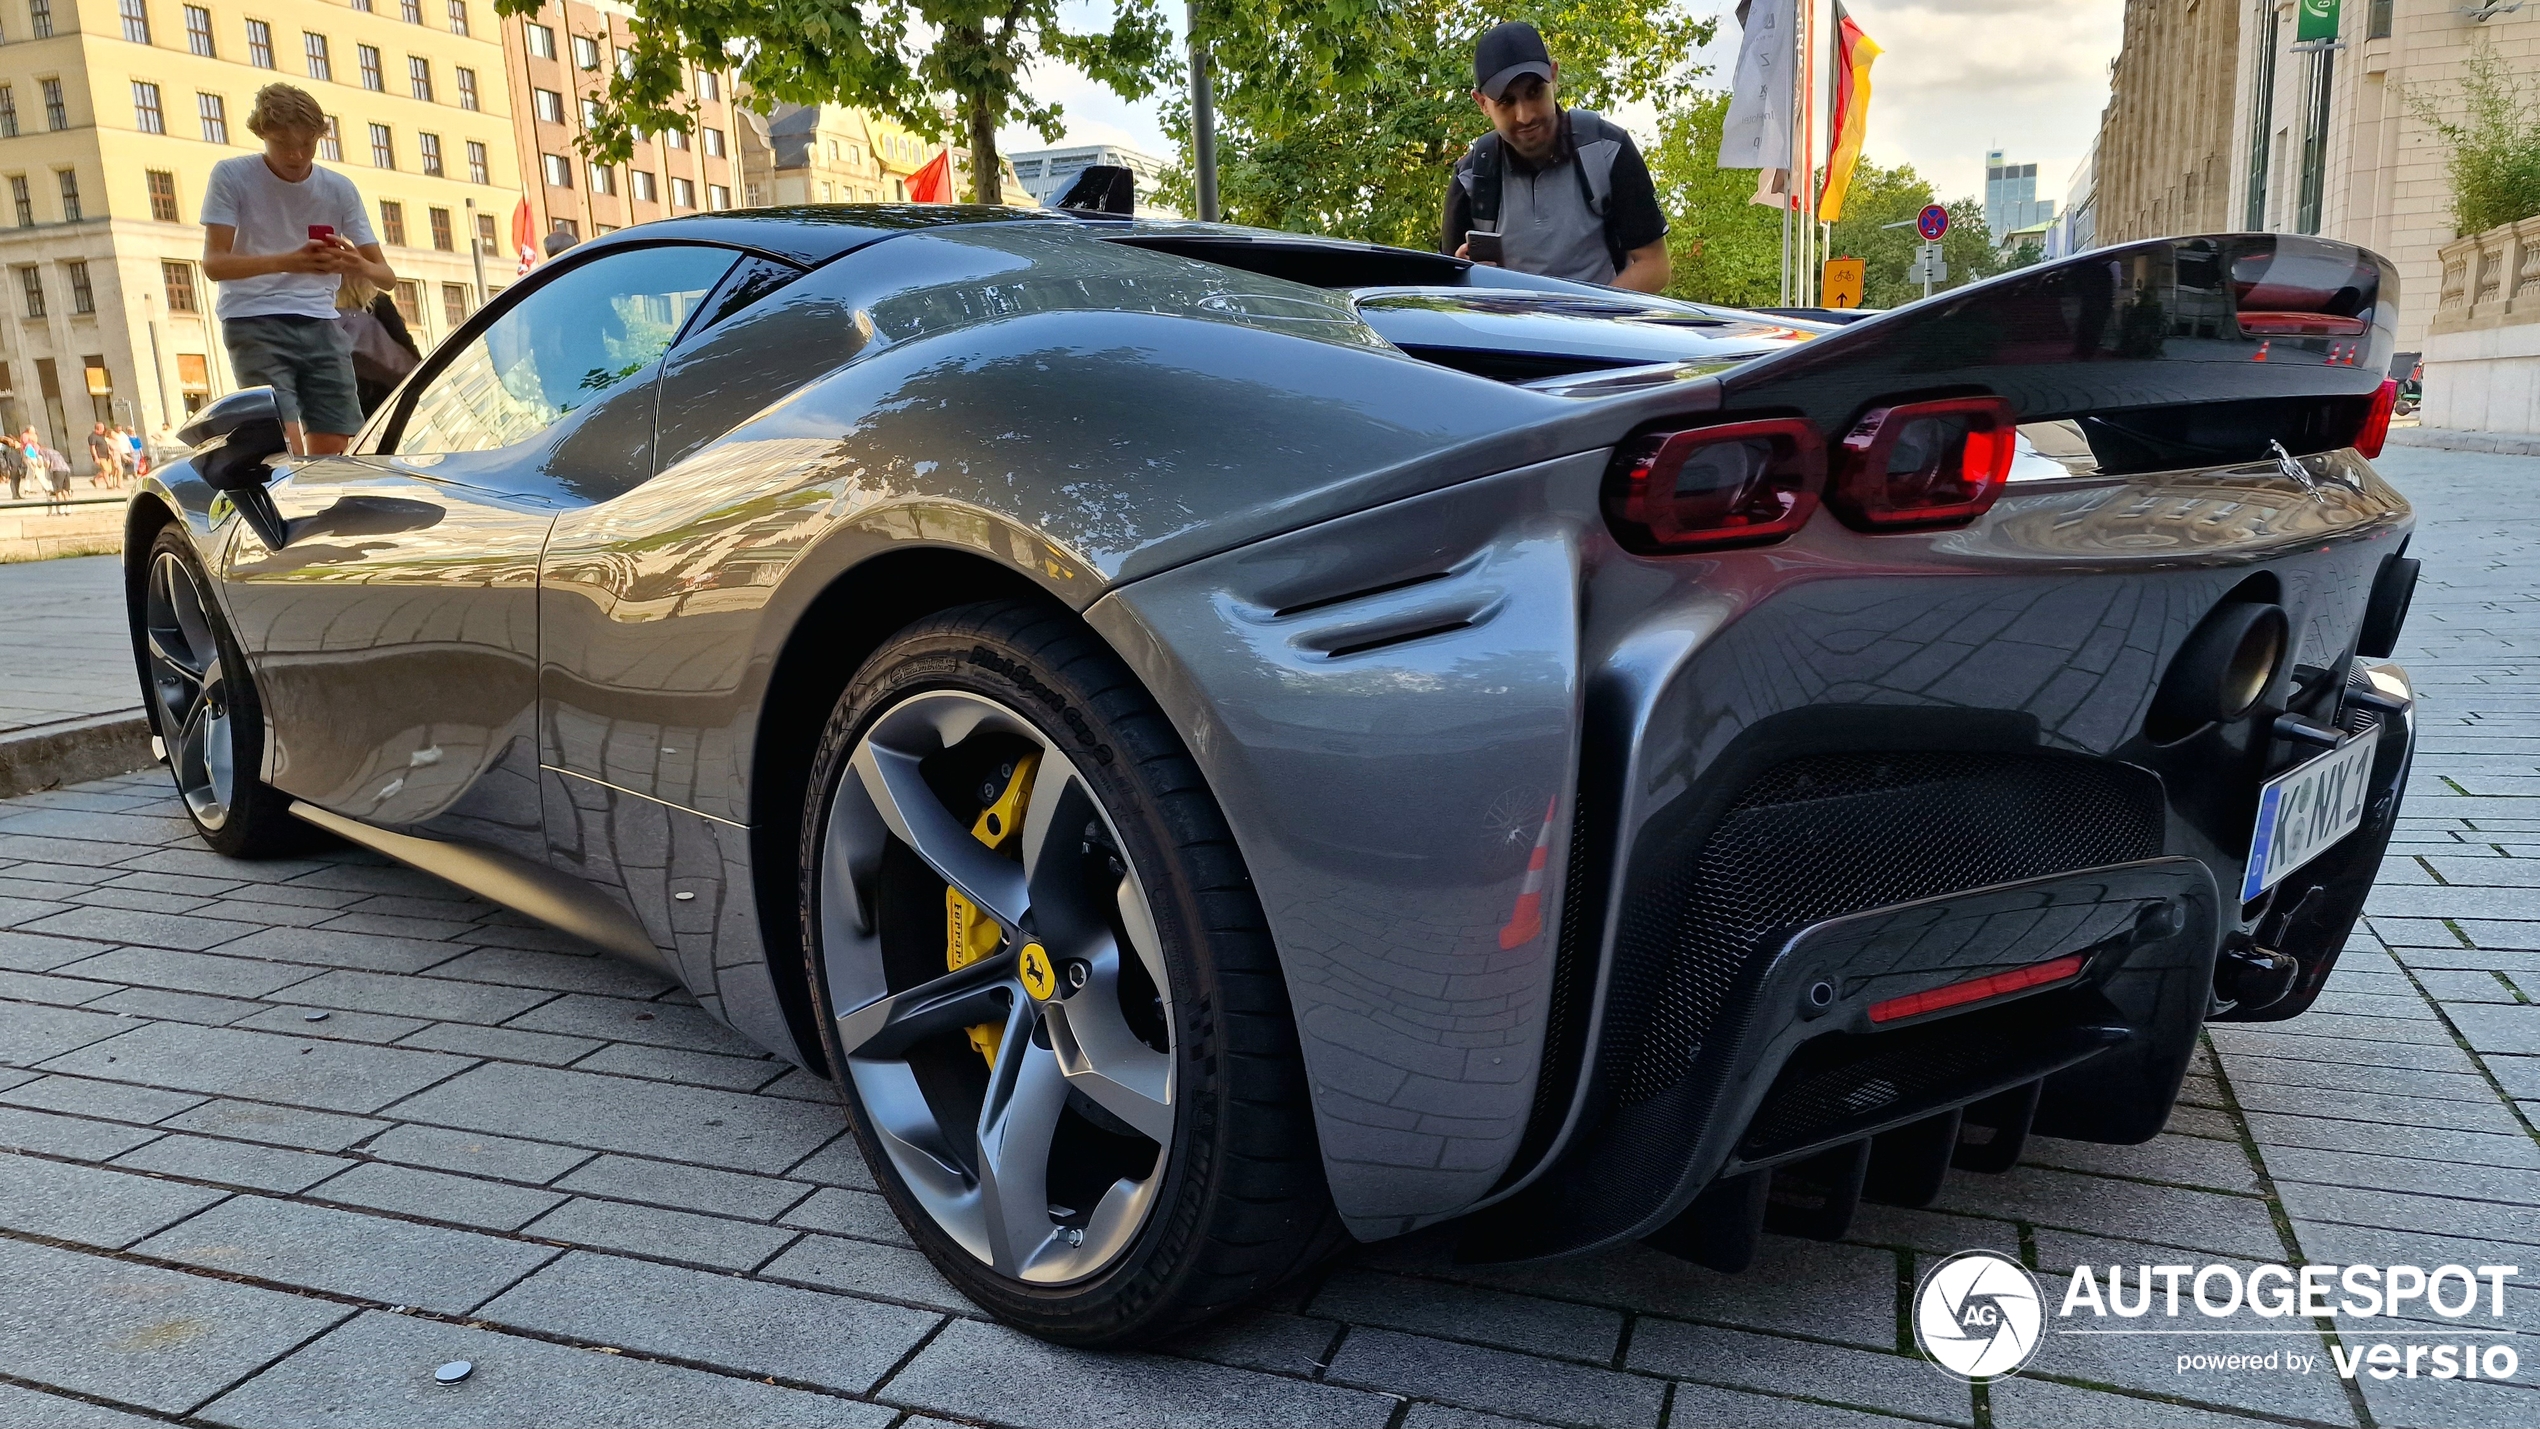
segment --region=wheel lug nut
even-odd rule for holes
[[[1061,1232],[1061,1238],[1071,1247],[1079,1247],[1083,1244],[1085,1237],[1085,1232],[1082,1228],[1074,1227],[1066,1227]]]
[[[1080,990],[1086,985],[1090,977],[1090,967],[1086,962],[1079,960],[1070,960],[1064,967],[1063,976],[1066,987],[1071,991]]]

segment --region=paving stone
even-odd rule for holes
[[[353,1164],[346,1159],[274,1147],[179,1134],[161,1137],[115,1160],[115,1166],[282,1194],[297,1193]]]
[[[1990,1211],[2076,1231],[2184,1245],[2226,1253],[2271,1255],[2281,1248],[2265,1203],[2259,1199],[2141,1185],[2023,1165],[1997,1177],[1954,1177],[1944,1184],[1938,1205],[1966,1211]]]
[[[564,1195],[458,1175],[375,1162],[358,1165],[309,1192],[313,1199],[500,1231],[514,1231],[565,1201]]]
[[[2540,1422],[2540,1388],[2532,1387],[2527,1362],[2514,1381],[2409,1379],[2377,1380],[2367,1372],[2357,1379],[2377,1424],[2387,1429],[2525,1429]]]
[[[942,1318],[929,1312],[586,1252],[573,1252],[503,1294],[480,1312],[480,1318],[559,1336],[696,1362],[755,1377],[769,1376],[856,1393],[868,1393]]]
[[[868,1190],[879,1189],[869,1167],[852,1135],[841,1132],[835,1139],[784,1173],[791,1179]],[[835,1114],[837,1109],[833,1100],[829,1109]]]
[[[292,886],[325,888],[359,893],[363,895],[393,894],[432,898],[448,898],[460,892],[453,884],[392,862],[367,863],[329,859],[321,862],[320,866],[290,880]]]
[[[2022,1255],[2018,1228],[2005,1219],[1985,1218],[1864,1203],[1856,1214],[1846,1237],[1849,1242],[1877,1246],[1902,1246],[1918,1251],[1950,1254],[1969,1249],[1990,1249],[2016,1259]],[[1992,1177],[1953,1173],[1953,1177],[1964,1176],[1981,1188]]]
[[[633,1083],[621,1078],[506,1064],[482,1065],[403,1103],[397,1110],[401,1118],[747,1171],[780,1172],[836,1133],[835,1109],[698,1088]]]
[[[110,907],[181,915],[208,905],[211,900],[198,896],[171,894],[146,889],[109,886],[98,886],[71,893],[60,900],[75,906]]]
[[[2246,1089],[2241,1099],[2244,1110],[2251,1114],[2278,1113],[2383,1125],[2404,1124],[2427,1129],[2446,1129],[2521,1136],[2522,1129],[2491,1091],[2479,1099],[2436,1098],[2399,1094],[2359,1092],[2258,1083]]]
[[[2235,1142],[2165,1134],[2148,1143],[2131,1146],[2111,1146],[2033,1136],[2024,1145],[2023,1160],[2028,1164],[2253,1194],[2260,1189],[2257,1174],[2245,1151]]]
[[[441,1054],[230,1029],[155,1023],[128,1032],[110,1047],[94,1046],[53,1058],[42,1069],[145,1082],[165,1087],[357,1113],[372,1111],[462,1069],[464,1060]]]
[[[465,921],[448,921],[399,916],[387,916],[354,912],[341,912],[310,925],[320,930],[406,938],[422,938],[465,945],[466,935],[474,931],[474,925]]]
[[[2282,1347],[2317,1356],[2318,1372],[2307,1375],[2179,1368],[2180,1354],[2250,1349],[2248,1341],[2198,1335],[2187,1337],[2049,1333],[2024,1370],[2024,1375],[2051,1376],[2159,1396],[2172,1396],[2207,1405],[2242,1409],[2338,1425],[2357,1422],[2333,1369],[2326,1342],[2316,1336],[2272,1337],[2263,1342],[2266,1348]],[[2196,1315],[2182,1307],[2189,1320]]]
[[[2540,1057],[2493,1056],[2483,1059],[2484,1064],[2508,1094],[2518,1098],[2540,1098]]]
[[[838,1092],[833,1084],[799,1067],[792,1067],[776,1081],[758,1089],[760,1095],[785,1097],[833,1105],[838,1102]]]
[[[554,1248],[266,1197],[239,1196],[135,1247],[144,1254],[330,1293],[457,1314],[474,1308],[558,1253]]]
[[[1998,1429],[2178,1429],[2256,1429],[2249,1418],[2148,1398],[2121,1396],[2022,1375],[1990,1384],[1991,1423]]]
[[[560,1189],[760,1220],[770,1219],[803,1198],[813,1188],[801,1183],[616,1155],[602,1155],[555,1183]]]
[[[197,898],[213,897],[244,885],[234,878],[212,878],[142,869],[115,873],[99,887],[141,889],[165,893],[191,895]]]
[[[118,1249],[224,1199],[224,1193],[131,1174],[0,1152],[0,1227],[28,1234]]]
[[[1670,1424],[1708,1429],[1900,1429],[1914,1421],[1822,1404],[1691,1383],[1677,1383],[1672,1394]],[[1405,1427],[1420,1422],[1416,1408]]]
[[[514,1019],[508,1025],[528,1030],[745,1056],[758,1054],[759,1049],[699,1008],[569,993]]]
[[[963,1315],[978,1315],[977,1307],[945,1280],[924,1256],[913,1248],[826,1235],[806,1235],[777,1259],[758,1269],[759,1277],[892,1300]]]
[[[2329,1150],[2349,1150],[2381,1155],[2412,1157],[2435,1161],[2540,1170],[2540,1149],[2527,1136],[2458,1131],[2388,1122],[2370,1123],[2250,1112],[2247,1117],[2254,1135],[2263,1146],[2287,1146]]]
[[[748,1425],[760,1429],[884,1429],[894,1413],[879,1406],[618,1355],[608,1355],[415,1317],[373,1311],[290,1356],[214,1403],[203,1415],[211,1423],[257,1429],[282,1423],[309,1429],[550,1429],[655,1429],[664,1425]],[[456,1386],[436,1383],[434,1369],[451,1360],[469,1360],[474,1372]]]
[[[111,1014],[22,1003],[0,1002],[0,1061],[33,1066],[57,1055],[135,1030],[135,1023]]]
[[[27,1152],[84,1161],[105,1161],[156,1138],[162,1133],[72,1116],[12,1106],[0,1107],[0,1152]]]
[[[593,1156],[587,1150],[477,1133],[401,1124],[379,1134],[363,1148],[368,1154],[381,1159],[483,1176],[536,1183],[547,1182]]]
[[[0,966],[23,971],[47,971],[94,955],[112,945],[93,941],[55,936],[41,936],[14,931],[0,931]]]
[[[10,1374],[171,1414],[184,1414],[248,1373],[350,1313],[342,1307],[257,1288],[47,1246],[0,1239],[0,1337]],[[0,1400],[0,1418],[16,1425],[43,1421],[18,1415],[16,1403]],[[67,1418],[65,1424],[114,1424],[115,1420]]]
[[[2540,1005],[2496,1005],[2456,1003],[2447,1005],[2446,1012],[2473,1049],[2483,1054],[2540,1054]]]
[[[457,983],[445,980],[340,970],[327,972],[291,988],[291,1001],[319,1007],[342,1008],[435,1021],[454,1021],[495,1024],[548,1000],[553,995],[540,991]]]
[[[1346,1269],[1330,1279],[1308,1307],[1309,1313],[1359,1324],[1464,1340],[1537,1354],[1600,1362],[1611,1360],[1625,1323],[1620,1312],[1538,1297]]]
[[[2519,1000],[2511,983],[2499,972],[2488,970],[2462,970],[2426,969],[2416,973],[2428,994],[2446,1005],[2458,1002],[2512,1003]]]
[[[0,1382],[0,1421],[17,1429],[157,1429],[164,1421],[128,1413],[84,1401]]]
[[[146,988],[126,988],[86,1004],[90,1010],[113,1012],[131,1018],[145,1018],[217,1027],[238,1020],[257,1011],[258,1004],[200,994]]]
[[[123,989],[121,984],[62,976],[31,973],[0,969],[0,999],[64,1006],[77,1006]]]
[[[577,953],[562,953],[503,947],[482,947],[432,969],[428,976],[512,986],[648,1000],[674,986],[670,980],[618,957]],[[479,928],[469,941],[480,941],[484,930]]]
[[[1908,1414],[1949,1423],[1972,1424],[1973,1406],[1969,1389],[1920,1361],[1902,1356],[1818,1344],[1652,1317],[1636,1324],[1626,1362],[1632,1369],[1711,1384],[1801,1396],[1850,1406]]]
[[[618,1042],[605,1047],[576,1062],[574,1069],[742,1091],[752,1091],[794,1068],[770,1057],[748,1058]]]
[[[576,1061],[602,1045],[594,1040],[459,1023],[443,1023],[430,1026],[401,1039],[401,1045],[469,1056],[560,1066]]]
[[[26,931],[92,939],[100,941],[199,951],[245,939],[257,932],[256,924],[210,918],[195,914],[175,914],[97,907],[76,907],[19,925]]]
[[[576,1197],[526,1228],[526,1235],[738,1271],[747,1271],[770,1259],[795,1238],[796,1231],[664,1208]]]
[[[329,932],[289,927],[263,927],[223,947],[223,951],[235,956],[391,973],[416,973],[459,956],[463,949],[457,945],[431,940],[381,936],[344,931]]]
[[[2309,1260],[2334,1263],[2413,1264],[2429,1267],[2442,1264],[2518,1266],[2517,1273],[2506,1278],[2509,1285],[2540,1285],[2540,1255],[2533,1254],[2529,1233],[2516,1238],[2520,1243],[2438,1233],[2426,1226],[2452,1227],[2431,1216],[2426,1224],[2399,1231],[2319,1221],[2296,1214],[2291,1217],[2295,1237]]]
[[[160,1124],[169,1128],[317,1151],[340,1151],[381,1130],[387,1123],[367,1119],[258,1103],[218,1099],[166,1119]]]
[[[835,1187],[824,1187],[781,1218],[785,1225],[904,1245],[911,1243],[905,1230],[881,1195]]]
[[[2535,1248],[2532,1256],[2540,1259],[2540,1218],[2527,1206],[2392,1191],[2370,1186],[2326,1186],[2290,1180],[2279,1183],[2279,1200],[2291,1217],[2400,1231],[2433,1230],[2471,1238],[2524,1244]]]
[[[1053,1425],[1073,1429],[1274,1429],[1380,1429],[1396,1409],[1392,1397],[1214,1365],[1145,1354],[1090,1355],[1062,1350],[1000,1326],[958,1320],[947,1327],[878,1393],[885,1401],[1032,1429]]]
[[[2329,1035],[2310,1035],[2304,1028],[2303,1021],[2284,1024],[2225,1024],[2209,1026],[2206,1035],[2228,1056],[2250,1053],[2273,1058],[2339,1063],[2367,1061],[2374,1065],[2470,1074],[2475,1070],[2467,1054],[2452,1043],[2382,1043],[2371,1046],[2367,1058],[2354,1042]]]
[[[473,939],[482,945],[552,952],[567,956],[588,957],[610,957],[597,946],[545,925],[508,921],[505,913],[499,912],[483,921]]]
[[[442,896],[418,896],[410,894],[369,894],[345,906],[345,912],[466,924],[472,923],[495,906],[454,886],[444,890]]]
[[[1524,1420],[1446,1405],[1427,1403],[1412,1403],[1401,1421],[1403,1429],[1534,1429],[1541,1421]]]
[[[2483,1078],[2472,1072],[2437,1072],[2398,1067],[2291,1060],[2234,1053],[2230,1066],[2235,1088],[2243,1103],[2279,1110],[2294,1110],[2303,1094],[2312,1089],[2376,1093],[2415,1099],[2493,1101],[2494,1091]],[[2281,1085],[2286,1091],[2253,1094],[2253,1086]]]
[[[1264,1309],[1242,1309],[1154,1346],[1160,1352],[1234,1366],[1308,1378],[1318,1375],[1325,1367],[1343,1328],[1338,1323]]]
[[[289,1004],[270,1007],[228,1025],[246,1029],[270,1031],[297,1036],[387,1044],[430,1025],[421,1019]],[[307,1021],[308,1012],[323,1011],[326,1015],[317,1022]]]
[[[111,1120],[148,1124],[201,1104],[201,1097],[109,1082],[61,1076],[42,1076],[0,1093],[0,1102]]]
[[[2366,1185],[2386,1190],[2530,1204],[2540,1202],[2540,1171],[2469,1165],[2358,1153],[2269,1146],[2263,1148],[2271,1176],[2278,1182],[2305,1181],[2333,1185]]]

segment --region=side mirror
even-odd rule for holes
[[[267,385],[237,391],[207,406],[176,435],[191,448],[196,469],[208,486],[228,497],[269,550],[279,550],[289,542],[289,529],[264,486],[272,474],[267,461],[289,450],[274,390]]]

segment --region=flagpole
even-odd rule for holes
[[[1797,0],[1799,57],[1795,68],[1799,81],[1798,125],[1801,155],[1796,196],[1801,237],[1797,303],[1802,306],[1812,306],[1814,235],[1814,214],[1811,199],[1814,187],[1813,86],[1814,0]]]

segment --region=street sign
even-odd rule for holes
[[[2297,42],[2331,41],[2337,39],[2340,19],[2340,0],[2302,0],[2297,9]]]
[[[1922,283],[1928,297],[1934,284],[1945,283],[1948,279],[1948,268],[1942,256],[1941,245],[1935,241],[1921,245],[1907,275],[1908,281]]]
[[[1936,242],[1943,238],[1948,229],[1950,220],[1947,210],[1935,202],[1921,210],[1916,221],[1917,233],[1928,242]]]
[[[1823,304],[1828,308],[1845,309],[1858,308],[1862,303],[1866,277],[1866,261],[1856,258],[1844,257],[1831,259],[1824,264],[1821,288]]]

